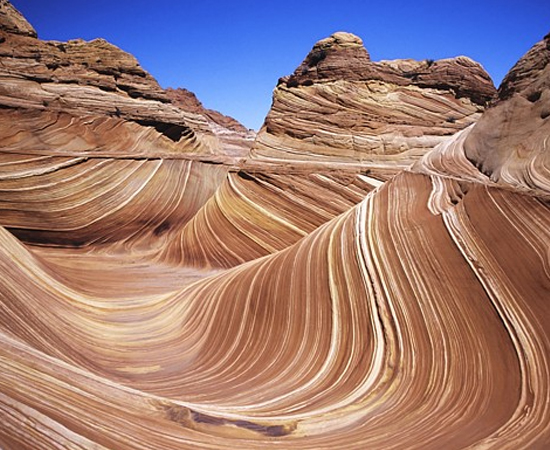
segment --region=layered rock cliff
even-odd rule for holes
[[[489,76],[479,64],[466,57],[431,61],[402,60],[373,62],[359,37],[340,32],[318,42],[292,75],[281,78],[273,94],[273,104],[251,152],[251,159],[265,161],[290,160],[328,163],[359,162],[372,163],[390,161],[407,165],[449,136],[475,122],[496,92]]]
[[[242,139],[227,150],[217,136],[224,131],[223,124],[213,131],[206,117],[197,112],[178,108],[152,76],[141,67],[134,57],[102,39],[98,39],[88,42],[78,39],[67,42],[40,41],[32,26],[5,0],[0,6],[0,93],[2,146],[5,150],[36,153],[42,152],[77,155],[91,154],[106,156],[177,156],[183,154],[192,154],[210,158],[221,158],[226,154],[232,158],[240,158],[250,146]]]

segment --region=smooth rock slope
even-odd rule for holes
[[[465,142],[465,155],[493,180],[513,185],[526,191],[534,190],[540,194],[548,193],[550,186],[550,144],[548,140],[550,132],[550,52],[550,34],[541,41],[520,59],[507,75],[499,89],[498,96],[491,107],[473,129]]]

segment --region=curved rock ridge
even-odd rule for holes
[[[229,173],[226,179],[204,206],[176,235],[162,253],[161,260],[173,264],[204,268],[228,268],[282,250],[303,238],[325,223],[359,203],[368,193],[388,180],[393,174],[368,170],[361,173],[338,171],[331,173],[304,172],[284,173],[265,171],[253,172],[241,171]]]
[[[252,149],[250,159],[271,162],[284,161],[329,164],[349,162],[410,165],[420,156],[446,138],[476,121],[496,91],[489,76],[479,64],[464,56],[436,61],[428,60],[423,61],[403,60],[372,62],[360,39],[352,34],[339,32],[317,43],[303,62],[292,75],[281,78],[274,92],[272,107]]]
[[[93,247],[115,244],[126,249],[140,249],[150,256],[159,250],[163,262],[193,267],[230,267],[286,248],[318,227],[361,201],[366,194],[395,175],[396,171],[371,169],[319,173],[314,171],[250,171],[230,169],[227,165],[182,159],[116,158],[49,156],[0,153],[0,223],[25,242],[42,245],[70,247]]]
[[[539,195],[550,192],[550,34],[526,53],[509,72],[499,88],[498,95],[491,107],[474,127],[464,143],[466,157],[479,167],[488,176],[494,181],[528,191],[535,190]]]
[[[9,138],[2,145],[3,150],[21,153],[63,154],[80,155],[90,153],[103,156],[124,156],[177,157],[183,154],[194,154],[210,160],[237,159],[246,154],[250,145],[239,135],[236,142],[231,142],[231,131],[218,126],[214,131],[205,116],[176,107],[156,80],[142,68],[134,57],[102,39],[96,39],[89,42],[78,39],[66,42],[40,41],[25,20],[7,1],[3,0],[0,6],[0,91],[1,121],[10,128],[1,132]],[[51,141],[51,135],[56,135],[56,142]],[[216,136],[223,135],[224,143]]]
[[[196,448],[390,448],[514,448],[545,447],[550,441],[547,405],[550,400],[550,317],[547,302],[550,280],[546,267],[550,222],[548,205],[534,198],[482,185],[404,172],[365,198],[363,202],[283,251],[215,275],[169,294],[106,297],[85,295],[53,278],[10,234],[0,230],[3,283],[0,322],[0,363],[3,424],[0,437],[32,447],[58,432],[54,442],[95,443],[112,448]],[[16,426],[21,415],[39,423],[43,431]]]

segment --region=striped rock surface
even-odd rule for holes
[[[550,195],[546,175],[546,117],[540,122],[523,155],[530,161],[505,169],[510,157],[484,162],[484,139],[491,149],[486,123],[501,106],[519,114],[525,82],[503,93],[478,123],[463,129],[421,157],[367,162],[349,157],[329,166],[313,159],[297,144],[294,149],[299,158],[262,161],[253,153],[243,165],[215,164],[201,157],[165,156],[152,152],[163,145],[158,132],[134,121],[135,129],[153,135],[143,157],[93,152],[98,133],[90,130],[85,153],[56,150],[57,126],[48,131],[50,152],[16,152],[11,145],[0,152],[0,443],[2,449],[260,449],[547,448],[550,444]],[[517,81],[529,76],[529,86],[541,86],[540,102],[548,98],[547,66],[531,55],[515,68]],[[19,17],[6,28],[33,39]],[[347,77],[342,59],[323,58]],[[504,126],[500,150],[505,154],[509,140]],[[103,138],[112,147],[121,141],[114,134]],[[354,46],[340,35],[341,47]],[[312,119],[311,130],[316,133],[320,125]]]
[[[274,163],[281,161],[309,161],[331,165],[357,161],[367,164],[384,163],[410,163],[448,137],[476,121],[495,92],[491,79],[479,64],[464,56],[450,59],[417,61],[412,60],[372,61],[360,38],[351,34],[340,32],[318,42],[303,62],[292,75],[280,79],[273,96],[273,104],[253,146],[250,159]]]

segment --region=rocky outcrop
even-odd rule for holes
[[[498,91],[498,95],[490,108],[474,127],[464,143],[466,157],[494,181],[511,185],[517,188],[528,190],[535,189],[539,194],[550,191],[550,144],[548,140],[550,133],[550,34],[523,56],[505,77]]]
[[[165,92],[172,102],[172,103],[184,110],[207,117],[211,121],[229,130],[245,134],[250,131],[235,119],[229,116],[224,115],[217,111],[205,108],[201,102],[198,99],[195,94],[184,88],[168,88]]]
[[[417,86],[423,88],[432,88],[453,91],[457,98],[466,97],[480,105],[485,105],[495,95],[495,89],[489,76],[479,64],[464,56],[450,59],[417,61],[413,60],[400,60],[373,62],[359,37],[349,33],[339,32],[316,43],[310,53],[292,75],[281,79],[280,83],[286,83],[287,87],[306,85],[311,85],[316,82],[341,80],[352,81],[379,81],[400,86]]]
[[[234,149],[234,155],[238,157],[246,155],[251,147],[255,138],[256,134],[253,130],[248,129],[235,119],[214,110],[205,108],[198,99],[195,94],[184,88],[167,88],[166,93],[173,104],[185,111],[200,115],[206,118],[214,134],[221,140],[224,151],[227,152],[232,148]]]
[[[35,30],[17,9],[7,0],[0,0],[0,30],[9,33],[33,37],[37,37],[37,34]]]
[[[2,131],[7,138],[2,144],[4,149],[19,152],[42,152],[77,155],[91,154],[105,156],[176,157],[186,154],[209,159],[238,158],[247,152],[249,145],[241,148],[233,144],[227,150],[217,137],[218,131],[213,131],[207,118],[199,113],[184,110],[175,106],[156,80],[141,67],[134,57],[102,39],[98,39],[88,42],[78,39],[66,42],[41,41],[28,23],[6,0],[0,4],[0,102],[2,121],[6,126]]]
[[[542,90],[549,88],[550,82],[550,78],[548,75],[550,60],[550,34],[547,34],[542,40],[534,45],[514,66],[506,75],[498,89],[498,95],[495,103],[497,104],[509,99],[516,94],[521,95],[534,103],[542,94]]]
[[[466,57],[431,61],[403,60],[372,62],[359,37],[348,33],[337,33],[315,44],[310,53],[292,75],[280,79],[274,93],[272,106],[251,153],[251,159],[270,161],[284,160],[297,161],[314,161],[331,164],[345,162],[383,163],[387,161],[409,164],[444,139],[476,121],[495,92],[491,79],[479,64]]]

